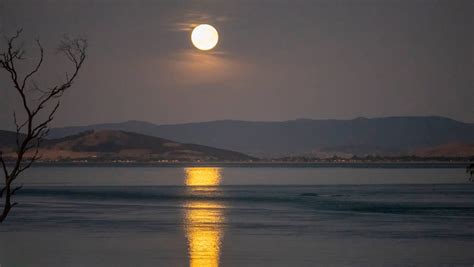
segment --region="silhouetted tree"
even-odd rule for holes
[[[18,40],[21,34],[22,30],[18,30],[13,36],[6,38],[6,46],[4,50],[0,52],[0,68],[6,71],[11,82],[14,90],[20,98],[21,106],[21,118],[14,112],[13,117],[16,128],[16,152],[11,158],[11,164],[7,164],[2,151],[0,151],[0,163],[4,178],[4,182],[0,192],[0,199],[3,198],[3,208],[0,217],[0,222],[4,222],[10,211],[17,203],[12,201],[13,195],[22,187],[13,185],[19,175],[31,166],[40,157],[39,152],[40,145],[47,134],[49,130],[49,124],[53,119],[60,105],[60,99],[66,90],[71,87],[81,68],[86,57],[87,41],[83,39],[75,39],[65,38],[59,43],[58,52],[64,55],[73,65],[73,71],[65,74],[65,80],[53,86],[42,88],[35,83],[32,79],[38,72],[43,64],[44,54],[43,48],[39,40],[36,40],[36,44],[39,50],[39,58],[30,71],[21,74],[18,67],[19,63],[25,60],[25,50],[22,44],[18,44]]]

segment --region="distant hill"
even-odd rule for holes
[[[51,130],[51,137],[61,137],[91,129],[98,130],[106,129],[127,131],[176,140],[180,142],[192,143],[237,151],[251,155],[260,156],[302,155],[306,154],[315,155],[349,154],[365,155],[369,154],[392,155],[406,154],[421,149],[430,148],[451,143],[474,143],[474,124],[456,121],[448,118],[432,116],[433,117],[410,117],[360,118],[349,120],[317,120],[303,119],[279,122],[262,122],[236,121],[230,120],[169,125],[159,125],[138,121],[131,121],[120,123],[101,124],[79,127],[56,128]]]
[[[413,152],[412,154],[419,157],[470,157],[474,156],[474,143],[470,144],[462,143],[450,143],[442,145],[433,147],[419,149]]]
[[[13,147],[16,143],[16,134],[15,132],[0,130],[0,149],[4,149],[2,150],[8,149],[6,150],[13,148]]]
[[[42,160],[75,160],[79,159],[98,160],[123,160],[146,161],[171,160],[186,161],[245,161],[254,160],[256,159],[241,153],[199,145],[178,143],[170,140],[123,131],[105,130],[99,131],[89,131],[61,138],[46,140],[41,148]],[[14,133],[3,131],[0,136],[9,136]],[[7,144],[11,146],[15,144],[14,141]]]

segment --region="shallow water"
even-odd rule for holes
[[[207,167],[203,168],[103,167],[39,167],[32,169],[24,179],[25,187],[16,198],[21,204],[15,208],[7,222],[0,226],[0,265],[5,266],[286,266],[471,266],[474,262],[474,185],[466,183],[465,170],[457,168],[281,168]]]

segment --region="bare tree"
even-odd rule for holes
[[[39,149],[49,130],[49,126],[60,106],[60,99],[66,90],[71,87],[81,68],[86,57],[87,41],[83,39],[76,39],[64,38],[61,42],[57,51],[64,55],[73,65],[73,71],[65,76],[65,80],[55,85],[42,88],[35,83],[32,79],[38,72],[43,64],[44,54],[43,48],[39,40],[36,40],[36,44],[39,50],[39,59],[33,66],[31,70],[21,75],[18,68],[19,63],[25,60],[25,50],[22,44],[18,44],[18,40],[21,34],[22,30],[18,30],[12,37],[6,38],[6,48],[0,54],[0,68],[6,71],[15,91],[18,95],[21,101],[22,119],[20,119],[14,111],[13,117],[16,128],[16,152],[11,160],[13,164],[7,164],[6,160],[2,151],[0,151],[0,160],[1,170],[3,170],[4,182],[0,192],[0,199],[4,197],[3,204],[3,210],[0,216],[0,223],[4,221],[8,215],[10,211],[17,203],[12,201],[13,195],[23,186],[15,186],[14,183],[21,173],[30,167],[34,162],[40,158]]]

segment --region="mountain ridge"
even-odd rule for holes
[[[319,120],[309,119],[301,119],[282,121],[263,121],[223,120],[174,124],[155,124],[136,120],[119,123],[111,123],[51,129],[51,137],[60,137],[86,130],[101,130],[108,129],[129,131],[178,141],[186,143],[192,143],[241,152],[250,155],[268,157],[286,155],[314,155],[335,153],[364,155],[369,154],[396,155],[411,153],[420,149],[426,149],[450,143],[474,143],[474,123],[467,123],[440,116],[390,116],[392,117],[368,118],[361,117],[346,120],[336,119]]]

